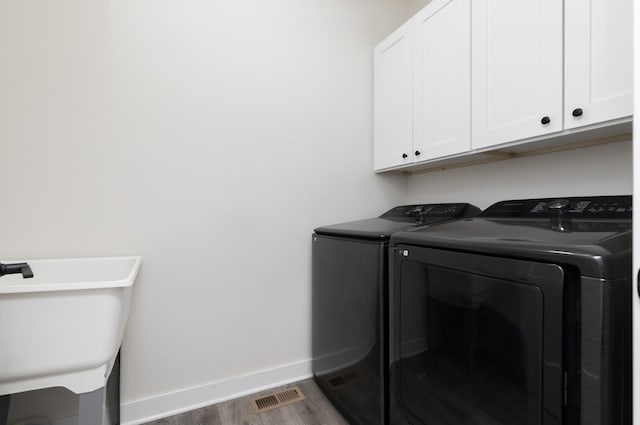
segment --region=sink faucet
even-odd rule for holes
[[[6,274],[16,274],[21,273],[24,278],[33,278],[33,274],[32,270],[28,264],[24,263],[4,264],[0,263],[0,277]]]

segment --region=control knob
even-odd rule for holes
[[[557,199],[547,204],[547,208],[552,211],[560,212],[568,207],[570,203],[569,200],[565,199]]]

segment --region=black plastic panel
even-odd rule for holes
[[[481,213],[480,217],[503,218],[538,218],[553,217],[560,214],[570,217],[578,218],[617,219],[630,219],[632,215],[632,196],[601,196],[599,197],[582,197],[550,198],[504,201],[494,204]]]
[[[385,365],[387,337],[385,301],[387,261],[388,246],[383,242],[347,239],[314,234],[312,249],[312,365],[315,381],[340,412],[354,424],[379,425],[384,423]]]
[[[419,204],[399,206],[388,211],[380,216],[382,218],[419,218],[423,217],[452,218],[475,215],[481,211],[475,207],[465,203],[456,203],[444,204]]]

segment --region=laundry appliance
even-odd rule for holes
[[[629,425],[631,421],[631,224],[632,202],[630,196],[608,196],[518,200],[498,202],[474,218],[394,234],[391,239],[391,372],[390,404],[392,424],[465,425]]]
[[[315,381],[341,413],[354,425],[388,425],[388,375],[388,242],[391,235],[397,231],[479,214],[480,210],[472,205],[462,203],[438,204],[405,205],[396,207],[378,217],[316,228],[312,238],[312,365]]]

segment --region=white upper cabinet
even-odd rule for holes
[[[467,151],[471,148],[470,138],[471,112],[471,87],[470,0],[434,0],[413,18],[414,55],[413,126],[413,153],[415,161],[426,160]]]
[[[430,163],[461,163],[472,154],[480,161],[519,152],[572,144],[619,135],[629,131],[628,122],[632,116],[633,78],[633,0],[432,0],[426,7],[374,49],[375,96],[374,137],[374,170],[379,171],[401,168],[426,169]]]
[[[632,44],[633,22],[633,0],[565,0],[565,128],[569,129],[619,118],[632,116],[633,78],[633,48]]]
[[[560,0],[473,0],[471,12],[472,20],[472,147],[476,149],[508,142],[542,135],[562,130],[563,26],[563,6]]]
[[[412,144],[413,60],[413,49],[411,20],[388,37],[374,49],[374,169],[378,170],[413,162]]]

